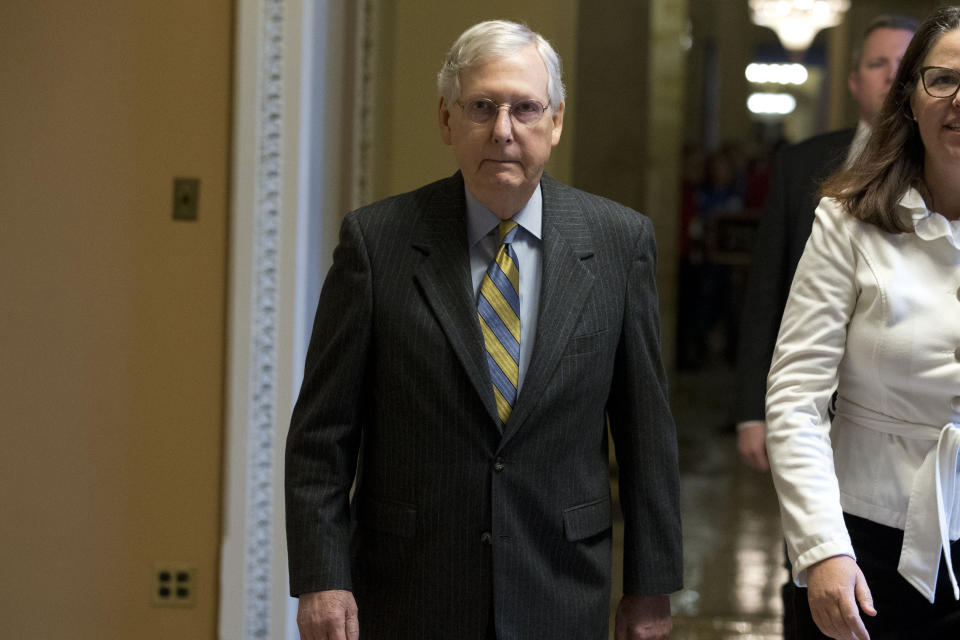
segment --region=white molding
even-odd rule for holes
[[[225,445],[219,636],[229,640],[289,637],[290,628],[283,515],[283,448],[292,400],[292,349],[296,262],[301,49],[303,34],[300,19],[303,3],[297,0],[238,0],[236,27],[230,251]]]
[[[236,17],[228,326],[219,637],[223,639],[298,638],[295,622],[296,601],[289,597],[284,522],[283,477],[284,444],[292,406],[297,393],[322,271],[329,264],[340,216],[341,167],[338,161],[346,115],[342,109],[346,40],[343,34],[352,0],[236,0]]]
[[[250,385],[248,398],[244,551],[243,638],[251,639],[271,637],[271,550],[276,532],[272,524],[275,477],[275,433],[278,423],[277,389],[278,359],[277,345],[280,232],[282,204],[284,98],[284,0],[263,0],[260,45],[258,53],[258,99],[256,176],[254,185],[256,191],[253,240]]]

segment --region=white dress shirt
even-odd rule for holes
[[[767,391],[768,448],[796,584],[805,586],[808,566],[841,553],[855,558],[842,516],[842,511],[906,531],[898,571],[932,603],[941,549],[949,556],[949,541],[960,538],[960,488],[957,459],[960,448],[960,223],[928,211],[919,192],[910,188],[900,200],[897,214],[916,232],[893,234],[848,215],[835,200],[823,199],[818,207],[813,228],[792,284],[770,370]],[[826,407],[835,387],[838,393],[835,419],[830,423]],[[958,587],[950,568],[955,596]]]
[[[854,137],[848,149],[845,165],[848,169],[858,159],[864,149],[872,131],[870,126],[864,120],[859,120],[855,132]]]
[[[519,226],[512,245],[517,255],[520,281],[519,286],[521,335],[520,348],[518,395],[521,389],[531,357],[536,332],[541,282],[542,200],[541,188],[538,184],[531,198],[523,208],[512,217]],[[499,245],[499,239],[497,231],[500,219],[478,201],[466,189],[468,241],[474,297],[478,296],[484,274],[494,258]]]

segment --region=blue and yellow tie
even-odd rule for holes
[[[518,390],[520,342],[521,335],[519,293],[519,263],[512,245],[518,229],[517,223],[511,220],[503,220],[499,225],[500,246],[482,281],[478,298],[478,314],[483,335],[498,413],[501,423],[506,423],[516,399]]]

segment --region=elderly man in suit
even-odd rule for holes
[[[623,596],[616,617],[617,638],[666,638],[671,627],[668,594],[682,586],[676,438],[660,356],[654,237],[650,221],[635,211],[551,180],[542,170],[563,129],[564,97],[558,56],[544,38],[517,23],[492,21],[472,26],[455,42],[439,75],[439,127],[461,170],[450,177],[348,214],[321,294],[302,385],[287,440],[286,491],[291,590],[299,599],[298,621],[303,638],[498,639],[602,640],[608,637],[612,517],[608,462],[608,421],[619,466],[619,497],[625,520]]]

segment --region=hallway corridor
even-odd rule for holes
[[[748,469],[739,460],[732,426],[728,425],[729,406],[733,391],[733,371],[725,366],[714,364],[700,371],[678,373],[671,381],[671,392],[679,439],[684,549],[684,589],[672,597],[674,629],[671,640],[775,640],[782,636],[780,587],[788,575],[782,566],[783,548],[776,497],[769,475]],[[620,584],[621,557],[614,558],[615,588]],[[614,532],[617,549],[622,531],[622,522],[616,522]],[[620,598],[615,593],[613,608]]]

